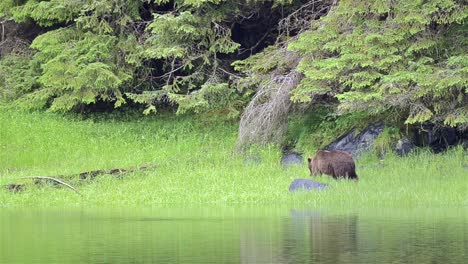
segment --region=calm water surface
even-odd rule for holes
[[[65,210],[45,210],[41,211],[0,209],[0,263],[445,263],[467,263],[468,235],[468,214],[466,209],[441,210],[383,210],[342,212],[314,209],[268,208],[171,208],[146,210],[91,210],[87,209]]]

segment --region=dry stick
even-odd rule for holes
[[[2,35],[0,43],[1,41],[2,43],[5,39],[5,27],[4,22],[3,20],[0,24],[2,25]]]
[[[139,170],[143,170],[154,167],[156,165],[150,164],[141,166],[136,169],[119,169],[99,170],[83,172],[78,174],[74,174],[73,176],[78,176],[81,180],[85,180],[89,177],[91,179],[98,175],[105,174],[111,174],[116,176],[125,174],[133,172]],[[41,179],[50,180],[56,182],[65,186],[73,190],[78,194],[82,196],[75,188],[68,184],[62,181],[55,178],[43,176],[30,176],[28,177],[21,177],[24,178]],[[19,191],[23,189],[21,188],[27,184],[10,184],[4,186],[13,191]],[[65,177],[63,174],[57,177]]]
[[[78,195],[82,196],[82,194],[76,189],[72,186],[58,179],[50,177],[40,176],[33,176],[29,177],[20,177],[23,178],[40,179],[50,180],[56,182],[65,186],[77,193]]]

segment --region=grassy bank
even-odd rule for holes
[[[468,153],[459,147],[441,155],[435,155],[423,150],[403,159],[389,154],[382,162],[371,156],[360,158],[357,162],[357,172],[360,178],[360,182],[335,181],[326,176],[316,179],[331,184],[331,189],[318,192],[290,194],[287,190],[292,179],[310,177],[306,164],[283,170],[279,162],[282,153],[274,147],[264,148],[251,154],[261,156],[262,163],[245,162],[245,157],[238,155],[233,151],[237,133],[237,125],[223,122],[208,122],[186,117],[165,116],[140,118],[110,118],[83,121],[44,113],[27,114],[1,110],[0,116],[0,185],[30,181],[23,176],[50,176],[77,173],[90,170],[133,167],[145,164],[155,164],[153,169],[133,173],[120,179],[108,175],[98,177],[92,182],[76,185],[84,197],[79,196],[65,188],[33,186],[20,193],[12,193],[4,188],[0,189],[0,207],[113,206],[146,207],[174,204],[182,205],[209,204],[223,205],[268,204],[327,207],[468,207]]]

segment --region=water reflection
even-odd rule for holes
[[[419,212],[399,211],[396,214],[392,211],[367,213],[362,215],[357,213],[331,214],[313,210],[291,210],[290,217],[282,219],[278,237],[273,236],[257,231],[253,228],[246,230],[241,249],[242,263],[466,263],[466,254],[468,247],[468,222],[466,210],[456,211],[440,211],[436,214],[430,210],[420,210]]]
[[[309,209],[267,209],[263,208],[237,209],[164,209],[148,211],[112,211],[108,212],[84,210],[70,211],[28,211],[20,210],[0,211],[0,263],[211,263],[464,263],[468,245],[468,222],[466,210],[447,210],[439,211],[429,210],[411,211],[337,212]]]
[[[241,257],[242,263],[358,263],[358,216],[354,214],[339,216],[328,216],[317,211],[307,210],[303,211],[297,210],[291,210],[290,217],[283,218],[277,230],[278,235],[272,235],[272,232],[267,233],[255,231],[255,225],[244,229],[241,238]]]
[[[306,231],[307,237],[291,248],[297,249],[302,247],[300,246],[305,243],[304,247],[308,252],[308,258],[314,263],[339,263],[348,262],[355,263],[358,250],[358,229],[357,231],[358,216],[354,214],[349,214],[342,216],[332,216],[322,215],[318,213],[307,213],[311,211],[306,211],[301,213],[305,216],[300,216],[300,212],[292,212],[292,226],[297,225],[304,225],[302,232]],[[305,258],[298,253],[299,257],[298,261]],[[295,234],[301,234],[297,232]]]

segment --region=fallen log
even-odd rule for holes
[[[82,196],[82,194],[75,188],[69,184],[65,183],[65,182],[58,179],[52,177],[40,176],[33,176],[29,177],[21,177],[23,178],[27,178],[43,180],[52,181],[61,185],[65,186],[70,189],[77,193],[78,195]]]
[[[18,192],[24,190],[24,184],[9,184],[4,186],[9,190],[14,192]]]
[[[52,182],[56,184],[65,186],[70,189],[81,195],[73,186],[64,182],[64,178],[69,179],[76,179],[80,181],[91,180],[98,176],[103,175],[112,175],[116,177],[120,177],[126,174],[138,171],[144,170],[155,167],[154,165],[144,165],[139,167],[133,168],[118,168],[97,170],[82,172],[77,174],[65,175],[61,175],[52,177],[44,176],[38,176],[20,177],[23,178],[27,178],[36,180],[31,184],[40,184],[44,181],[48,182]],[[7,189],[14,192],[19,192],[24,190],[26,186],[32,183],[14,183],[12,184],[8,184],[4,186]]]

